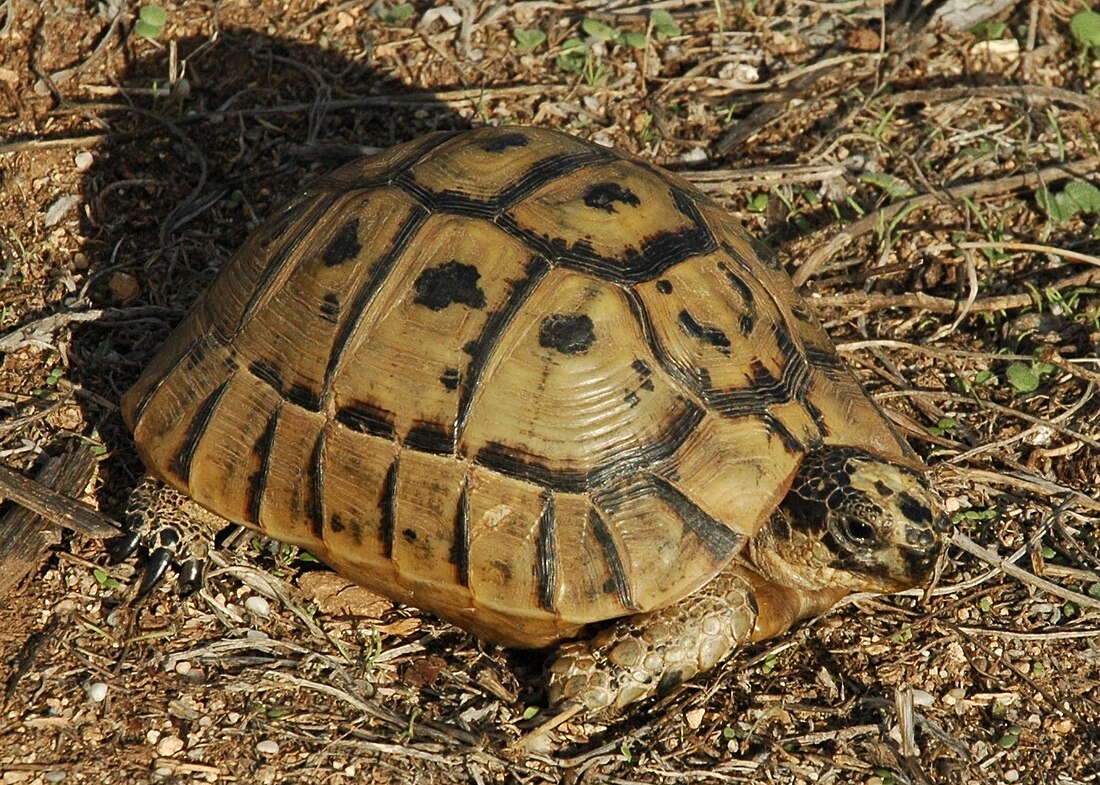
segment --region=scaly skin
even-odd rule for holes
[[[758,611],[753,583],[748,570],[738,565],[729,568],[698,591],[678,603],[656,612],[621,619],[589,640],[572,641],[559,647],[559,655],[549,670],[549,699],[551,705],[580,704],[592,712],[612,706],[618,708],[672,688],[699,673],[710,669],[726,658],[740,643],[749,638],[755,626]]]

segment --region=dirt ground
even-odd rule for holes
[[[5,1],[0,16],[0,461],[26,475],[71,446],[95,456],[96,474],[85,499],[117,519],[142,470],[117,410],[119,397],[219,267],[264,217],[338,160],[435,130],[518,123],[557,128],[628,150],[689,177],[777,250],[857,374],[930,465],[959,530],[934,591],[851,602],[777,641],[748,648],[712,675],[622,716],[566,724],[525,756],[507,746],[539,721],[541,655],[497,649],[433,618],[356,591],[300,554],[244,532],[225,537],[203,593],[181,602],[167,583],[145,606],[132,605],[135,565],[107,566],[101,541],[66,534],[0,602],[0,770],[2,783],[265,782],[902,783],[1086,783],[1100,781],[1100,296],[1100,48],[1086,49],[1070,26],[1084,5],[1068,0],[1019,0],[976,27],[943,12],[966,3],[914,2],[490,2],[161,2],[166,21],[134,4]]]

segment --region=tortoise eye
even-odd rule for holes
[[[871,544],[876,540],[874,528],[864,521],[858,518],[848,516],[844,516],[841,521],[841,528],[848,539],[854,542],[862,544]]]

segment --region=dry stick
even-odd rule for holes
[[[1007,574],[1025,583],[1032,585],[1041,590],[1082,606],[1100,610],[1100,600],[1065,588],[1019,567],[1004,559],[994,552],[979,545],[962,533],[956,531],[952,536],[952,544],[987,563],[999,568]]]
[[[792,276],[796,285],[801,286],[829,260],[857,238],[888,222],[900,213],[907,212],[949,199],[959,199],[965,197],[986,197],[1010,192],[1023,188],[1036,188],[1046,183],[1093,174],[1100,168],[1100,156],[1081,161],[1055,165],[1033,172],[1024,173],[991,181],[982,181],[944,188],[941,192],[925,194],[901,201],[869,214],[842,230],[819,249],[810,255]]]
[[[856,292],[826,296],[813,296],[807,299],[812,307],[863,308],[874,310],[895,307],[919,308],[934,313],[950,314],[956,312],[961,305],[958,301],[917,292],[896,295]],[[1035,297],[1030,293],[1020,293],[976,299],[969,309],[970,313],[991,312],[1022,308],[1035,304]],[[1057,290],[1100,283],[1100,270],[1089,270],[1054,282],[1048,286]],[[851,236],[845,242],[855,238]]]
[[[950,101],[968,99],[991,100],[1017,99],[1040,100],[1065,103],[1093,112],[1100,112],[1100,100],[1086,95],[1058,88],[1038,85],[1016,85],[1010,86],[976,87],[962,87],[926,90],[915,90],[881,97],[880,102],[888,106],[917,103],[940,104]]]
[[[98,538],[108,538],[123,535],[123,530],[95,508],[69,497],[4,467],[0,465],[0,498],[8,498],[33,512],[53,524]]]

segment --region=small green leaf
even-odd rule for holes
[[[1080,609],[1077,603],[1070,601],[1063,604],[1062,609],[1063,614],[1067,619],[1071,619],[1079,615]]]
[[[723,738],[728,740],[733,739],[737,737],[737,733],[735,729],[727,726],[722,729],[722,734]]]
[[[621,41],[626,45],[636,49],[644,49],[647,41],[645,34],[637,31],[628,31],[621,34]]]
[[[760,193],[762,194],[757,194],[750,198],[747,204],[747,211],[754,213],[762,213],[767,209],[770,199],[770,195],[766,193]]]
[[[100,456],[104,455],[108,452],[108,448],[104,445],[100,444],[96,444],[91,447],[91,453],[96,456]]]
[[[931,433],[938,436],[944,436],[954,428],[957,424],[956,418],[944,417],[939,419],[936,426],[929,429]]]
[[[163,7],[154,4],[145,6],[139,10],[138,19],[155,28],[163,28],[167,21],[167,13]]]
[[[1100,213],[1100,188],[1085,180],[1073,180],[1065,186],[1064,196],[1078,206],[1080,212],[1089,213]]]
[[[607,42],[618,40],[619,33],[613,28],[595,19],[587,18],[582,21],[582,29],[588,35],[599,40]]]
[[[1096,599],[1100,599],[1100,582],[1090,585],[1087,591],[1088,595]]]
[[[766,675],[772,672],[777,665],[778,659],[776,655],[768,655],[760,666],[761,673]]]
[[[570,73],[578,73],[583,69],[587,56],[587,46],[580,38],[570,38],[561,44],[559,56],[556,60],[557,68]]]
[[[1008,27],[1004,22],[994,21],[985,21],[970,29],[971,34],[980,39],[986,41],[1000,39]]]
[[[539,29],[516,29],[513,33],[514,37],[522,50],[529,51],[533,50],[544,43],[547,39],[547,35]]]
[[[992,608],[992,603],[989,597],[982,597],[979,601],[979,607],[982,612],[987,614],[991,612]]]
[[[1080,211],[1080,206],[1063,192],[1051,193],[1047,188],[1042,188],[1036,194],[1036,201],[1039,207],[1048,215],[1049,219],[1057,223],[1068,221]]]
[[[93,576],[97,583],[104,588],[109,589],[113,589],[117,588],[121,585],[118,580],[110,576],[102,569],[97,567],[93,569]]]
[[[1041,677],[1045,675],[1046,671],[1045,666],[1041,662],[1037,661],[1033,661],[1031,665],[1031,674],[1036,677]]]
[[[1018,362],[1014,362],[1006,370],[1006,378],[1011,386],[1019,393],[1024,394],[1033,392],[1038,389],[1040,383],[1040,379],[1037,373],[1033,370],[1031,366]]]
[[[653,27],[657,34],[658,39],[663,40],[672,37],[681,35],[681,30],[669,12],[660,9],[652,11],[650,18]]]
[[[522,715],[522,720],[529,720],[533,718],[539,714],[540,710],[539,706],[528,706],[524,711]]]
[[[997,745],[1004,749],[1010,749],[1017,744],[1021,730],[1020,726],[1010,726],[998,741]]]
[[[860,180],[884,190],[892,201],[907,198],[916,194],[915,190],[906,182],[890,174],[878,172],[867,172],[859,176]]]
[[[395,25],[408,20],[415,14],[415,9],[411,4],[403,3],[381,11],[379,15],[384,22],[389,25]]]
[[[995,378],[994,373],[989,369],[978,372],[973,378],[972,385],[977,386],[985,384],[989,382]]]
[[[914,636],[912,628],[910,625],[904,625],[901,631],[891,636],[891,642],[896,643],[907,643],[911,641]]]
[[[1090,10],[1081,10],[1071,19],[1070,28],[1073,35],[1083,46],[1090,47],[1100,46],[1100,13]]]
[[[132,31],[137,35],[152,41],[157,40],[163,32],[163,27],[153,26],[139,18],[135,23]]]
[[[1041,549],[1041,552],[1044,559],[1048,560],[1052,559],[1057,555],[1053,548],[1044,545]]]

